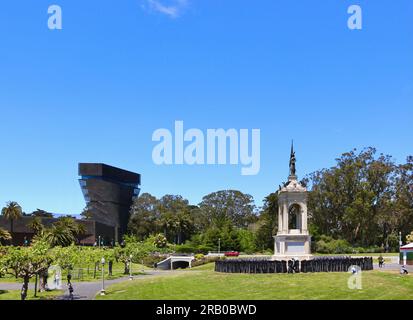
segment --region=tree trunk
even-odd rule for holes
[[[14,238],[13,233],[14,230],[13,225],[13,219],[11,219],[10,222],[10,230],[11,240],[10,238],[11,245],[14,245],[13,236]]]
[[[124,269],[124,274],[127,275],[130,273],[129,264],[127,261],[125,263],[124,261],[125,271]]]
[[[36,273],[35,280],[35,284],[34,293],[34,297],[37,297],[37,293],[38,281],[38,276]]]
[[[21,293],[21,299],[22,301],[26,300],[27,297],[28,287],[30,279],[28,276],[25,276],[24,278],[24,282]]]

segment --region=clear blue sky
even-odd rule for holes
[[[258,204],[287,177],[290,141],[295,140],[298,160],[297,167],[300,176],[334,164],[334,158],[354,147],[375,146],[380,152],[392,154],[399,163],[413,153],[413,0],[340,1],[210,0],[183,0],[175,7],[174,1],[125,0],[121,1],[63,0],[27,0],[19,1],[3,0],[0,5],[0,206],[9,200],[18,201],[26,212],[39,208],[54,212],[75,214],[82,210],[84,202],[77,180],[77,162],[102,162],[142,173],[142,191],[157,195],[180,194],[196,204],[208,192],[233,188],[252,194]],[[186,128],[261,128],[261,173],[256,176],[241,176],[239,166],[154,166],[151,155],[155,143],[150,139],[154,130],[165,127],[172,129],[175,120],[184,120]],[[62,5],[63,13],[63,31],[50,31],[47,27],[47,7],[52,4]],[[363,31],[352,31],[347,28],[347,7],[357,3],[363,8]]]

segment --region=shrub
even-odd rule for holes
[[[317,241],[316,246],[316,252],[324,254],[349,254],[354,253],[354,250],[349,243],[345,240],[339,239],[337,240],[330,237],[325,236],[321,236],[319,241]]]
[[[167,258],[169,256],[165,255],[157,254],[147,255],[143,260],[143,262],[146,267],[153,268],[155,264],[157,264],[161,262]]]
[[[197,248],[196,247],[189,243],[181,245],[175,247],[175,251],[176,253],[189,254],[197,252]]]
[[[155,237],[154,242],[154,246],[157,248],[165,248],[169,245],[168,244],[166,237],[162,234],[159,234]]]
[[[196,260],[201,260],[205,258],[206,257],[202,254],[199,254],[195,255],[195,257]]]
[[[222,258],[218,257],[204,257],[203,259],[197,260],[192,263],[192,267],[197,267],[211,263],[214,263]]]
[[[203,245],[195,245],[190,242],[187,242],[186,244],[178,246],[175,247],[175,251],[176,253],[191,254],[191,253],[198,254],[202,254],[206,255],[207,254],[214,249],[209,246]]]

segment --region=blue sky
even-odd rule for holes
[[[180,194],[197,204],[208,192],[233,188],[253,195],[259,206],[264,197],[275,190],[288,174],[290,140],[295,139],[298,160],[297,169],[300,176],[334,164],[334,159],[349,149],[372,146],[402,162],[413,150],[413,4],[412,0],[338,1],[212,0],[160,1],[150,0],[98,1],[91,0],[15,1],[5,0],[0,3],[0,151],[0,206],[9,200],[18,201],[26,212],[39,208],[54,212],[75,214],[82,210],[84,202],[77,180],[77,162],[102,162],[142,173],[142,191],[159,196],[166,194]],[[240,166],[155,166],[152,161],[152,133],[159,128],[173,129],[175,120],[183,120],[187,129],[195,127],[204,130],[211,128],[261,129],[261,170],[258,176],[240,176]],[[63,12],[63,31],[47,29],[47,7],[52,4],[61,5]],[[347,8],[354,3],[363,8],[363,30],[347,29]]]

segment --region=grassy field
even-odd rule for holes
[[[48,292],[38,293],[38,297],[34,297],[34,292],[30,291],[29,290],[27,300],[51,300],[57,296],[60,296],[64,293],[61,291],[54,291]],[[0,290],[0,301],[3,300],[19,300],[21,299],[20,294],[20,290],[14,290],[8,291],[4,290]]]
[[[326,300],[410,300],[413,295],[413,276],[401,276],[396,272],[389,272],[373,271],[363,273],[363,290],[350,290],[347,285],[349,274],[345,273],[324,273],[287,275],[289,274],[268,275],[224,274],[214,273],[212,264],[173,275],[118,284],[108,288],[108,296],[102,297],[96,299],[118,300],[231,300],[315,300],[319,299]]]

